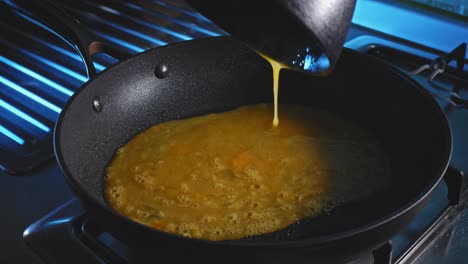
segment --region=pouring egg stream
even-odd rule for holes
[[[258,54],[262,57],[267,61],[268,61],[272,68],[273,79],[273,83],[274,111],[273,126],[278,126],[279,122],[278,111],[278,107],[279,85],[279,78],[281,69],[287,69],[288,67],[282,63],[278,62],[271,58],[263,54],[259,53]]]

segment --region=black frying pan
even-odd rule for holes
[[[390,190],[367,199],[337,208],[329,214],[299,222],[277,232],[241,240],[216,242],[186,238],[152,229],[128,219],[112,210],[104,200],[103,187],[105,170],[117,149],[142,130],[161,122],[228,110],[247,104],[272,101],[272,77],[270,65],[242,43],[230,37],[219,37],[188,41],[150,50],[116,64],[86,83],[70,100],[62,111],[55,130],[55,148],[57,159],[69,183],[88,211],[91,218],[115,235],[134,247],[150,249],[158,261],[172,263],[186,260],[209,262],[238,263],[314,263],[310,261],[330,259],[344,261],[365,250],[373,249],[387,241],[400,229],[407,224],[422,206],[442,177],[449,163],[451,152],[451,132],[445,115],[427,91],[403,73],[373,58],[345,48],[334,72],[328,78],[308,76],[297,72],[282,70],[280,81],[280,103],[300,104],[333,112],[357,123],[373,132],[383,145],[391,160],[392,174],[392,186]]]

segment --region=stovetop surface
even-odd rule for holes
[[[3,213],[0,223],[2,233],[0,263],[44,263],[23,240],[23,231],[39,219],[67,203],[75,206],[75,214],[82,214],[76,201],[74,196],[70,190],[56,163],[51,157],[51,145],[49,145],[46,161],[34,169],[16,176],[0,171],[0,209]],[[161,10],[166,3],[159,1],[148,3],[141,1],[127,2],[127,8],[133,6],[133,10],[118,17],[124,9],[122,2],[110,0],[94,1],[102,4],[93,6],[89,1],[62,1],[86,23],[93,26],[93,32],[102,39],[116,43],[128,52],[134,54],[146,49],[185,38],[184,36],[177,36],[176,32],[163,34],[155,33],[156,29],[145,23],[162,24],[168,26],[171,19],[193,17],[198,21],[203,20],[205,26],[207,22],[184,9],[177,10],[178,6]],[[463,263],[468,257],[468,213],[460,207],[461,213],[452,215],[453,224],[445,224],[438,232],[443,236],[429,245],[431,249],[413,263]],[[411,53],[415,51],[422,60],[435,57],[433,49],[424,50],[419,47],[374,30],[355,25],[351,28],[348,38],[349,47],[359,49],[379,57],[407,71],[417,67],[420,61],[403,63],[384,51],[371,51],[368,46],[386,47]],[[447,206],[447,189],[443,181],[436,190],[434,197],[428,205],[406,230],[393,239],[394,253],[397,259],[430,222],[433,217]],[[452,165],[461,170],[468,171],[468,110],[461,110],[446,108],[446,112],[452,127],[454,142]],[[24,24],[18,23],[14,39],[0,39],[0,55],[11,56],[21,59],[23,55],[13,54],[18,48],[10,44],[20,40],[23,46],[30,46],[31,50],[40,51],[45,44],[36,35],[26,43],[21,28]],[[67,66],[82,75],[83,70],[67,49],[52,41],[57,47],[47,48],[49,59],[56,53],[58,58],[56,63]],[[191,27],[187,38],[206,36],[212,33],[223,34],[213,26],[206,32],[195,24],[185,21],[173,20],[176,29]],[[74,91],[83,82],[78,75],[64,78],[55,77],[55,82]],[[138,13],[138,6],[144,6],[150,10],[156,10],[154,14],[147,14],[138,18],[127,28],[120,25],[127,25],[129,18]],[[47,67],[35,70],[44,75],[49,67],[52,75],[59,74],[61,68],[49,63]],[[41,120],[52,130],[55,115],[44,112]],[[451,76],[441,76],[437,81],[446,86],[452,84]],[[116,62],[107,58],[100,58],[96,61],[102,65],[102,68]],[[59,107],[66,102],[66,98],[50,96]],[[468,86],[465,82],[463,88],[460,92],[461,97],[468,98]],[[59,243],[55,243],[56,251],[67,251],[66,247]],[[6,76],[12,72],[4,67],[0,71],[0,76]],[[414,77],[426,86],[426,75]],[[37,81],[25,80],[24,85],[30,84],[36,90]],[[38,133],[38,139],[47,141],[48,135]],[[27,65],[34,65],[34,57],[28,57]],[[443,99],[436,98],[444,108],[448,105]],[[5,21],[0,21],[0,28],[5,28]],[[0,89],[0,99],[7,99]],[[69,56],[67,60],[58,56],[60,54]],[[151,4],[158,5],[158,9],[152,9]],[[105,23],[111,19],[116,23]],[[14,75],[19,81],[22,76]],[[181,18],[180,12],[186,16]]]

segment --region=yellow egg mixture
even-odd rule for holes
[[[110,206],[118,212],[134,220],[157,229],[189,237],[213,240],[235,239],[272,232],[283,228],[301,219],[325,213],[342,204],[364,198],[389,186],[391,177],[389,161],[378,142],[368,132],[349,121],[327,112],[295,105],[281,105],[279,126],[272,126],[271,117],[273,106],[264,104],[242,106],[232,111],[167,122],[155,125],[139,134],[118,150],[107,171],[105,186],[105,195]]]

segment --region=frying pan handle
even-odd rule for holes
[[[450,165],[447,170],[444,176],[444,179],[447,185],[448,192],[447,194],[450,206],[451,205],[459,205],[461,201],[462,193],[463,195],[464,179],[464,172],[451,165]]]
[[[87,29],[77,20],[70,15],[51,0],[4,0],[0,2],[4,3],[13,9],[19,15],[33,20],[38,23],[43,28],[54,34],[63,40],[77,51],[85,64],[86,72],[89,79],[93,79],[97,74],[93,61],[92,55],[102,52],[107,53],[117,59],[121,59],[127,56],[121,52],[101,42],[94,41]]]

